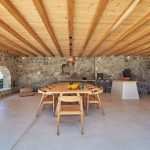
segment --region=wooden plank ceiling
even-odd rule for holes
[[[70,56],[105,56],[116,55],[114,56],[122,55],[126,56],[133,55],[139,55],[150,56],[150,0],[0,0],[0,51],[7,51],[7,52],[17,56],[27,56],[31,55],[36,56],[42,55],[43,56],[57,56],[57,55],[66,57]]]

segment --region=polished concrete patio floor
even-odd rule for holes
[[[36,120],[35,115],[37,110],[41,95],[36,94],[35,96],[27,97],[20,97],[16,94],[2,99],[0,101],[0,150],[12,150],[10,149],[19,150],[149,150],[150,148],[150,96],[141,97],[139,101],[137,100],[121,100],[111,96],[110,94],[104,94],[101,96],[104,104],[104,108],[106,116],[102,116],[101,112],[92,106],[90,109],[89,116],[85,116],[84,120],[84,124],[85,134],[83,135],[80,134],[80,128],[78,118],[74,117],[63,117],[60,130],[60,136],[56,136],[56,117],[53,117],[51,107],[47,107]]]

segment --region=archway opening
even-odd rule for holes
[[[10,72],[7,67],[3,66],[0,66],[0,90],[3,89],[10,89],[11,87],[11,76]]]
[[[0,72],[0,89],[4,88],[3,87],[3,75],[1,71]]]

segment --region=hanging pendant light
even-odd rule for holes
[[[75,62],[75,58],[76,57],[70,56],[67,61],[67,64],[70,66],[74,66]]]

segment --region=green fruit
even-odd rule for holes
[[[83,83],[82,85],[81,83],[79,86],[80,89],[83,89],[84,87]]]

